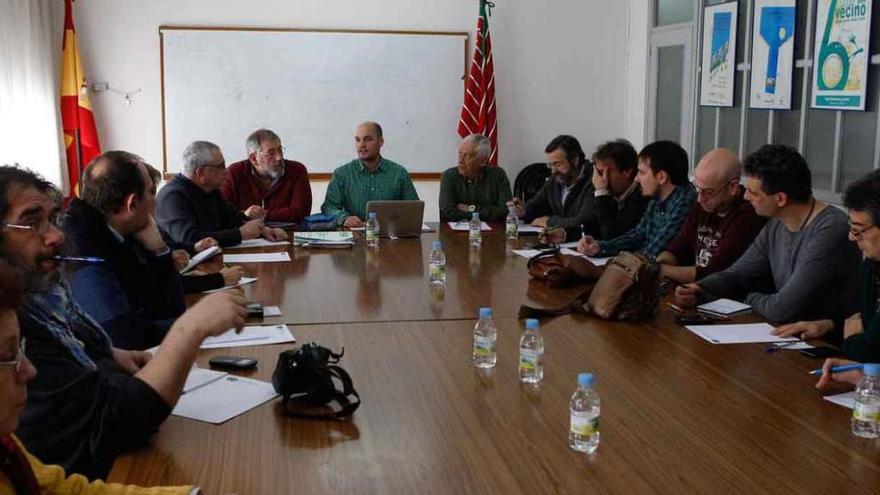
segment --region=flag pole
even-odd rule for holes
[[[80,131],[77,127],[74,131],[74,141],[73,145],[75,146],[76,160],[77,182],[75,187],[78,188],[81,183],[83,170],[82,159],[82,152],[80,140]],[[72,190],[71,189],[70,194],[72,197],[73,195],[78,196],[78,191]]]

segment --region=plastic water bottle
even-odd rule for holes
[[[519,349],[519,374],[521,382],[530,383],[539,383],[543,378],[543,365],[544,343],[543,337],[539,330],[539,321],[536,319],[526,319],[526,328],[520,340]]]
[[[477,247],[477,248],[481,246],[481,221],[478,212],[473,212],[471,220],[469,222],[469,242],[471,247]]]
[[[430,285],[444,285],[446,282],[446,273],[445,268],[446,260],[441,241],[438,240],[433,242],[432,249],[429,258],[429,263]]]
[[[516,240],[518,236],[518,218],[516,214],[516,209],[513,205],[509,207],[509,212],[506,218],[506,233],[507,239],[512,240]]]
[[[851,425],[853,434],[860,437],[873,439],[880,437],[880,364],[873,363],[864,365],[863,370],[864,375],[856,387]]]
[[[368,215],[368,219],[365,225],[365,234],[367,246],[371,248],[378,247],[380,225],[375,212],[370,212]]]
[[[600,407],[600,399],[594,388],[595,379],[593,373],[578,373],[578,388],[572,396],[570,404],[570,421],[569,444],[572,449],[583,452],[592,453],[597,449],[600,439],[599,425]]]
[[[479,309],[479,319],[475,326],[474,331],[473,359],[474,365],[480,368],[493,368],[496,364],[497,357],[496,352],[497,329],[492,318],[492,309],[484,307]]]

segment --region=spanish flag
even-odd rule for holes
[[[70,197],[78,196],[80,171],[95,157],[101,154],[94,118],[79,54],[72,13],[72,0],[65,0],[65,28],[63,44],[61,80],[61,116],[65,142],[70,191]]]

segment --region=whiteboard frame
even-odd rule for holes
[[[175,174],[168,172],[166,117],[164,36],[164,31],[228,31],[251,32],[293,32],[316,33],[369,34],[451,36],[465,37],[462,73],[461,79],[463,84],[467,77],[468,55],[470,43],[470,32],[434,31],[374,30],[352,29],[285,28],[242,26],[204,26],[182,25],[160,25],[158,29],[159,38],[160,70],[161,111],[162,119],[162,168],[164,179],[172,179]],[[423,180],[432,181],[440,179],[442,172],[417,173],[410,173],[412,180]],[[309,173],[309,178],[313,180],[329,180],[332,173]]]

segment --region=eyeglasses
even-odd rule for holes
[[[226,165],[225,161],[218,164],[207,164],[203,165],[203,167],[210,168],[212,168],[220,170],[224,170],[226,169]]]
[[[21,367],[25,357],[26,341],[25,337],[20,339],[19,349],[14,359],[10,360],[0,360],[0,367],[5,367],[14,368],[15,372],[18,373],[21,371]]]
[[[57,215],[49,219],[43,219],[35,221],[29,225],[9,223],[1,224],[6,228],[21,230],[29,230],[34,235],[39,237],[45,235],[51,227],[61,230],[63,226],[63,216]]]
[[[282,146],[280,146],[280,147],[267,150],[258,150],[258,152],[268,156],[271,157],[275,157],[283,155],[284,149],[286,149]]]
[[[739,179],[735,178],[729,180],[717,188],[701,188],[694,183],[694,187],[696,191],[697,195],[702,195],[703,197],[710,198],[715,196],[721,192],[727,185]]]
[[[864,228],[860,230],[856,230],[851,223],[849,226],[849,234],[855,239],[860,241],[863,240],[863,234],[873,228],[878,226],[876,225],[872,225]]]

